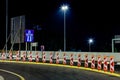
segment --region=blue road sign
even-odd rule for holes
[[[25,30],[25,42],[34,42],[34,30]]]

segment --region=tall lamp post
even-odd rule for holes
[[[61,5],[61,9],[64,13],[64,51],[66,51],[66,11],[68,10],[68,6],[67,5],[63,5],[62,7]]]
[[[91,44],[93,43],[93,39],[89,39],[88,41],[89,45],[89,52],[91,52]]]

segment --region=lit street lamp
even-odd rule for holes
[[[62,7],[61,5],[61,9],[64,13],[64,51],[66,51],[66,11],[68,10],[68,6],[67,5],[63,5]]]
[[[88,41],[89,45],[89,52],[91,52],[91,44],[93,43],[93,39],[89,39]]]

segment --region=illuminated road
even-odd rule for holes
[[[13,63],[1,63],[0,61],[0,69],[8,70],[9,71],[14,72],[24,77],[25,79],[26,80],[120,80],[120,77],[117,77],[113,76],[100,73],[90,71],[79,69],[70,68],[66,67],[58,66],[54,66],[39,64],[29,64]],[[20,80],[20,78],[14,75],[3,72],[0,71],[0,75],[2,75],[5,79],[6,80]]]

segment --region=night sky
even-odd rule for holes
[[[39,42],[39,46],[41,45],[45,45],[45,50],[55,51],[61,49],[63,50],[64,30],[63,13],[60,9],[60,6],[64,4],[68,4],[69,8],[69,9],[66,14],[66,31],[67,51],[88,51],[89,48],[88,41],[89,38],[93,38],[94,42],[91,47],[91,51],[98,52],[111,52],[111,41],[113,37],[114,39],[114,35],[120,35],[120,7],[119,2],[108,1],[108,2],[91,1],[73,0],[8,0],[9,2],[8,13],[9,19],[8,17],[9,22],[8,27],[8,33],[10,33],[10,18],[18,16],[25,15],[26,17],[26,28],[34,29],[35,31],[35,42]],[[4,48],[5,42],[5,0],[1,0],[0,3],[0,37],[1,35],[0,42],[0,49]],[[116,47],[119,52],[120,47],[117,43]],[[8,43],[10,46],[10,41]],[[38,51],[39,49],[41,47],[38,47]]]

